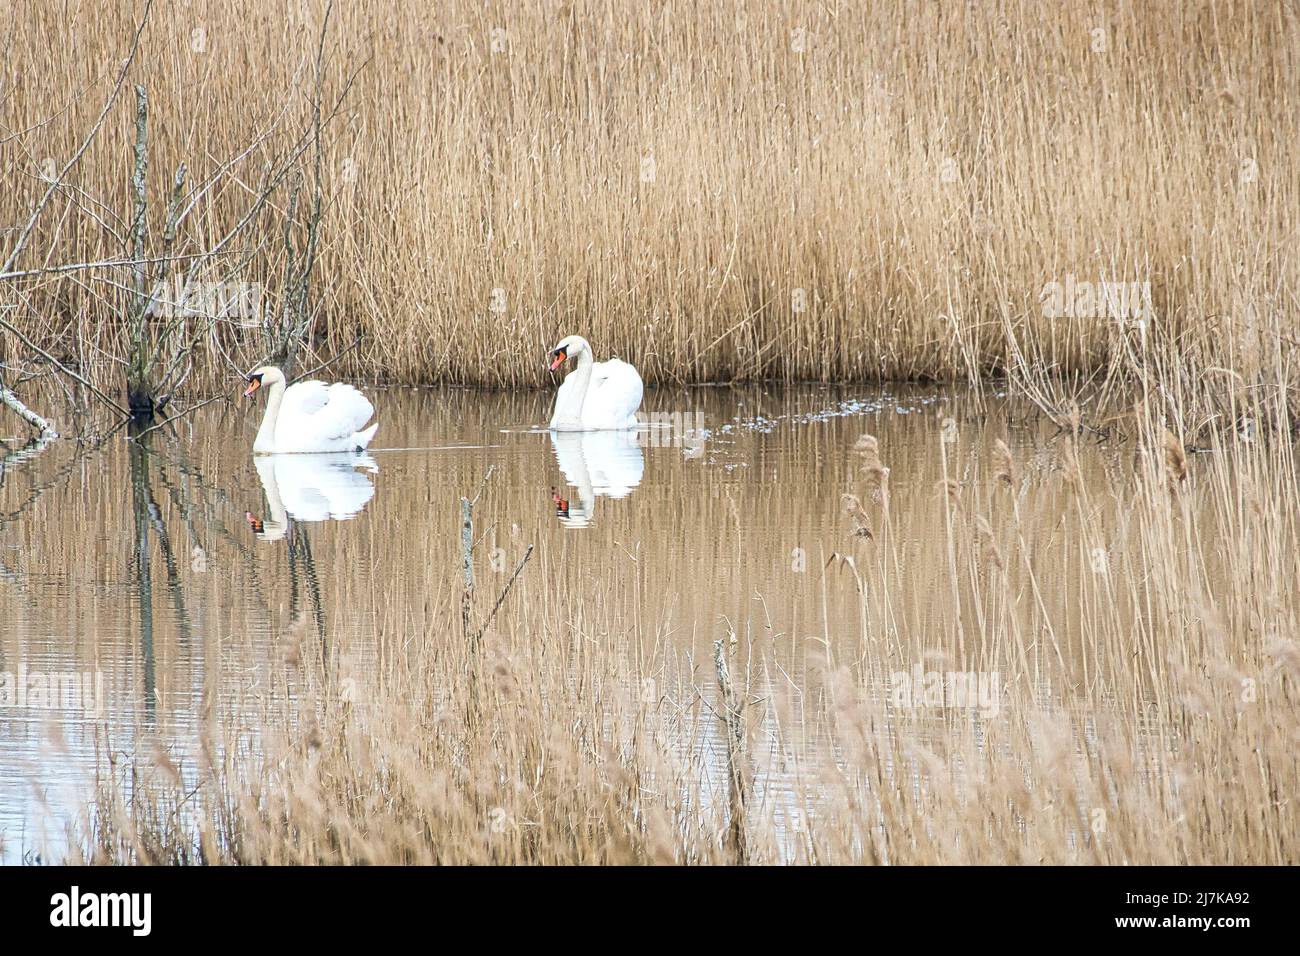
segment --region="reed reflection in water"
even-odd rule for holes
[[[381,443],[362,456],[250,456],[256,413],[213,407],[137,441],[59,442],[6,463],[0,511],[0,673],[102,674],[102,710],[0,707],[0,825],[7,859],[60,856],[64,831],[95,795],[94,770],[109,752],[154,754],[193,775],[193,757],[216,738],[223,761],[259,752],[269,713],[309,693],[328,695],[380,687],[396,661],[460,653],[460,498],[482,487],[474,532],[481,591],[500,590],[529,544],[537,549],[485,641],[504,660],[541,640],[551,667],[572,665],[579,690],[593,654],[608,667],[597,700],[654,701],[683,761],[678,779],[705,820],[726,817],[726,738],[718,713],[712,643],[723,638],[747,707],[754,811],[774,821],[774,855],[805,859],[824,775],[851,771],[867,802],[855,811],[867,820],[892,773],[924,778],[908,748],[957,753],[949,783],[980,787],[970,756],[1036,707],[1093,728],[1166,703],[1171,672],[1193,646],[1151,608],[1154,576],[1166,575],[1161,595],[1195,579],[1209,594],[1248,545],[1216,494],[1228,474],[1254,473],[1265,515],[1286,500],[1268,472],[1250,457],[1218,456],[1176,503],[1196,539],[1166,555],[1132,445],[1076,441],[1023,405],[944,391],[804,388],[652,390],[645,406],[662,420],[634,433],[554,434],[535,428],[547,419],[549,395],[438,390],[376,390]],[[914,671],[997,673],[1004,712],[987,720],[945,707],[902,721],[888,703],[893,676]],[[1173,781],[1166,724],[1148,738],[1126,742],[1152,780]],[[1244,629],[1228,627],[1217,655],[1241,673],[1266,666]],[[846,766],[843,715],[854,713],[880,765]],[[882,484],[859,440],[873,434],[889,474]],[[319,667],[320,687],[285,675],[286,662],[302,668]],[[1269,597],[1276,614],[1293,614],[1295,597],[1279,587]],[[619,704],[601,731],[616,742],[626,731]],[[1267,548],[1278,582],[1290,569],[1284,548]],[[1005,439],[1016,473],[1003,475],[994,448]],[[462,692],[445,685],[431,707]],[[1061,846],[1088,847],[1081,832]]]

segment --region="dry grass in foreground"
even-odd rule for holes
[[[339,3],[328,47],[327,102],[363,63],[342,115],[327,129],[326,210],[312,346],[324,358],[367,336],[333,371],[360,379],[518,386],[544,382],[538,350],[574,330],[638,364],[651,383],[739,379],[980,379],[990,371],[1035,378],[1042,371],[1099,394],[1149,372],[1190,408],[1219,412],[1253,389],[1293,384],[1299,262],[1293,214],[1300,205],[1297,12],[1292,4],[1229,2],[927,4],[531,3],[458,1],[437,5]],[[208,8],[159,3],[128,81],[148,86],[156,130],[148,189],[160,209],[181,161],[197,185],[234,159],[233,174],[195,201],[175,253],[198,252],[245,213],[262,165],[281,155],[304,121],[323,2],[274,6],[248,2]],[[140,4],[16,3],[7,6],[0,148],[0,223],[20,223],[39,194],[44,160],[69,157],[92,120],[140,12]],[[22,266],[115,256],[131,212],[129,154],[134,118],[128,96],[43,219]],[[101,382],[124,353],[121,300],[128,274],[106,270],[32,278],[5,286],[17,326]],[[259,283],[275,308],[284,271],[285,195],[276,197],[245,241],[200,281]],[[1044,287],[1102,280],[1147,288],[1151,309],[1144,334],[1099,297],[1058,319],[1044,316]],[[265,350],[261,335],[217,321],[201,344],[191,388],[208,388]],[[4,357],[26,356],[8,337]]]
[[[1135,417],[1136,457],[1087,481],[1079,460],[1096,451],[1066,435],[1049,460],[1018,460],[1003,443],[966,447],[955,426],[933,447],[948,477],[933,492],[933,524],[923,528],[893,526],[888,448],[866,435],[851,452],[857,478],[846,494],[844,548],[825,569],[827,589],[858,589],[861,616],[822,620],[817,606],[805,609],[817,632],[806,639],[765,635],[761,626],[718,632],[720,660],[694,659],[628,608],[628,595],[542,587],[527,601],[507,601],[480,643],[461,634],[457,601],[447,601],[444,629],[380,641],[378,667],[361,671],[324,651],[303,621],[288,627],[271,684],[227,714],[209,713],[197,749],[105,761],[93,814],[75,837],[81,859],[119,863],[967,863],[1296,864],[1300,818],[1292,793],[1300,772],[1297,479],[1293,446],[1233,440],[1193,458],[1140,408]],[[900,697],[896,675],[915,671],[992,674],[998,688],[985,712]],[[719,690],[719,662],[729,671],[734,721]],[[543,551],[521,573],[553,580]],[[480,594],[478,621],[494,597]],[[793,664],[781,648],[800,645]]]

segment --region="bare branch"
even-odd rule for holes
[[[32,427],[38,431],[41,439],[51,439],[59,437],[53,424],[25,405],[11,389],[0,378],[0,403],[10,408]]]
[[[95,395],[120,414],[129,417],[129,412],[98,389],[83,377],[62,365],[58,360],[30,340],[19,330],[4,319],[0,319],[0,326],[13,334],[28,347],[42,356],[64,374],[74,379],[87,388]]]
[[[117,99],[127,74],[137,54],[142,36],[152,5],[152,0],[146,0],[144,11],[133,38],[129,52],[118,74],[111,92],[96,121],[78,149],[51,182],[20,233],[16,244],[0,268],[0,279],[5,278],[19,259],[41,214],[52,196],[59,188],[63,180],[76,165],[92,144]]]
[[[228,399],[225,394],[218,394],[191,406],[180,412],[131,436],[130,440],[137,441],[152,432],[174,422],[183,417],[217,400]]]

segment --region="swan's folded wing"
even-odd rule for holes
[[[337,437],[347,437],[363,428],[374,413],[373,405],[363,394],[351,385],[343,383],[335,383],[328,388],[329,399],[326,409],[337,409],[337,417],[342,430]]]
[[[321,382],[312,380],[295,384],[286,391],[279,419],[281,425],[288,424],[294,429],[296,438],[306,441],[325,442],[346,439],[361,429],[373,415],[373,406],[365,396],[351,385],[339,383],[327,386]]]
[[[612,359],[602,362],[593,363],[591,378],[589,387],[597,387],[610,379],[626,374],[626,370],[631,369],[631,366],[619,359]]]
[[[285,391],[280,411],[281,418],[302,416],[315,414],[329,402],[329,389],[323,382],[311,380],[294,384]]]
[[[643,383],[635,367],[619,359],[613,359],[594,364],[592,378],[584,405],[583,417],[585,421],[604,427],[623,427],[639,408],[643,397]]]

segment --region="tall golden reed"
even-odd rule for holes
[[[1287,3],[1055,3],[1021,0],[995,4],[491,2],[452,1],[445,4],[339,3],[328,38],[327,101],[360,69],[342,112],[326,132],[327,215],[317,282],[321,313],[313,348],[325,358],[365,335],[336,372],[369,379],[518,386],[542,383],[541,350],[568,331],[637,362],[649,380],[956,378],[994,373],[1092,375],[1103,384],[1155,370],[1166,384],[1197,398],[1295,375],[1285,359],[1297,339],[1295,211],[1300,205],[1297,10]],[[272,127],[275,131],[201,199],[186,224],[183,253],[204,249],[246,210],[263,164],[304,127],[323,2],[157,5],[128,81],[148,86],[155,128],[149,188],[158,210],[180,161],[200,183]],[[140,12],[140,4],[4,2],[0,19],[9,29],[0,77],[0,226],[21,222],[37,196],[44,162],[66,160],[92,122]],[[33,237],[24,266],[115,256],[128,213],[133,111],[129,91]],[[121,271],[40,278],[1,288],[20,327],[100,380],[119,374]],[[274,303],[283,263],[284,190],[238,248],[252,257],[243,270],[203,278],[262,283]],[[191,386],[203,387],[260,352],[256,333],[221,327],[230,365],[209,342]],[[1149,309],[1145,326],[1079,289],[1098,280],[1117,282]],[[1063,318],[1044,315],[1044,289],[1055,282],[1067,297]],[[4,358],[25,353],[5,337]]]

